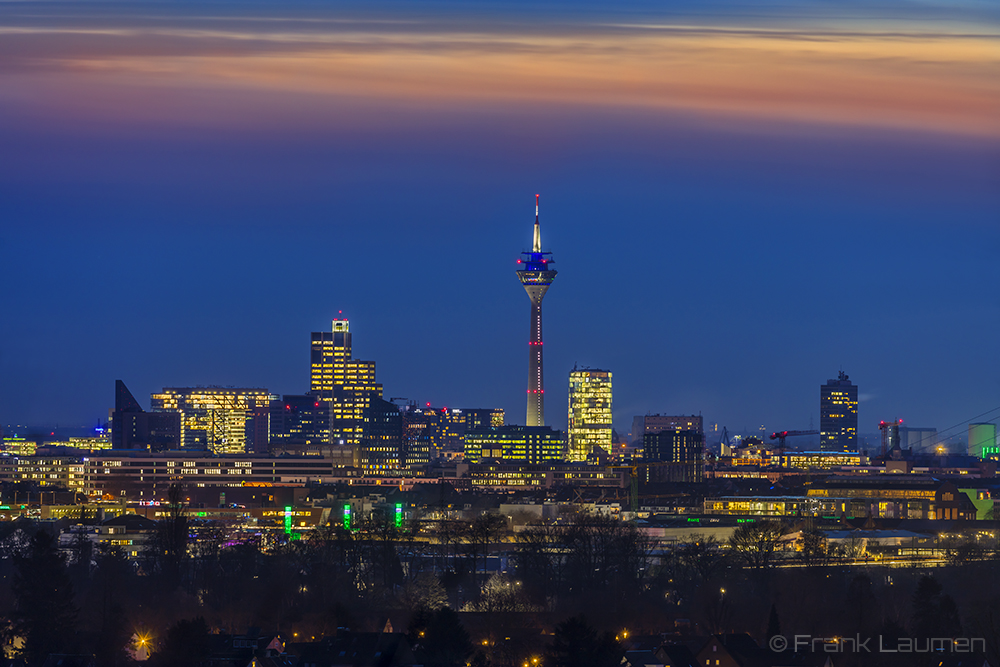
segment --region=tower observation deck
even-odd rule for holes
[[[527,407],[526,426],[544,426],[543,340],[542,335],[542,300],[558,272],[548,269],[553,260],[550,252],[543,252],[541,244],[538,209],[539,195],[536,195],[536,217],[534,227],[532,251],[521,253],[521,258],[517,260],[519,267],[516,271],[517,276],[524,287],[531,301],[531,308],[529,338],[529,373],[527,395]]]

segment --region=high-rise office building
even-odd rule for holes
[[[595,369],[583,369],[579,370],[575,369],[569,373],[568,442],[567,460],[571,462],[585,462],[595,446],[601,447],[607,454],[612,452],[612,375],[610,371]]]
[[[475,463],[485,459],[533,464],[538,464],[563,460],[565,444],[561,432],[550,427],[536,427],[513,425],[508,425],[466,432],[464,450],[466,462]]]
[[[704,434],[695,430],[683,430],[664,429],[645,433],[643,437],[643,464],[662,464],[646,470],[647,481],[678,482],[702,482],[704,475]]]
[[[968,425],[968,454],[978,458],[987,459],[996,457],[998,453],[996,433],[996,424],[992,423],[974,423]]]
[[[694,430],[700,433],[704,433],[703,426],[703,417],[699,415],[655,415],[636,416],[633,420],[631,441],[634,445],[643,446],[643,438],[646,433],[655,433],[665,430],[679,431],[684,430]]]
[[[472,430],[480,430],[491,427],[502,426],[505,424],[505,411],[501,408],[493,408],[491,409],[463,409],[462,411],[465,417],[465,426],[467,431]]]
[[[516,271],[517,276],[524,287],[531,301],[531,309],[529,339],[529,376],[528,381],[526,426],[543,426],[545,422],[544,415],[543,347],[542,326],[542,301],[549,287],[557,275],[556,270],[550,270],[549,266],[553,261],[550,252],[543,252],[540,237],[538,205],[538,195],[536,195],[536,217],[534,227],[532,251],[523,253],[518,261],[519,267]]]
[[[115,408],[111,416],[111,445],[113,449],[143,449],[154,451],[177,449],[181,448],[181,424],[180,413],[175,411],[161,412],[145,412],[126,386],[121,380],[116,380]]]
[[[858,397],[858,387],[851,382],[848,375],[841,371],[836,380],[832,379],[820,387],[820,449],[824,451],[857,451]]]
[[[329,419],[329,408],[315,396],[308,394],[306,395],[284,395],[280,401],[274,401],[271,412],[271,441],[284,447],[293,444],[311,445],[328,443]]]
[[[365,411],[365,423],[363,443],[360,456],[362,468],[366,474],[379,475],[396,475],[414,463],[425,463],[425,460],[408,461],[403,415],[398,406],[379,397],[372,397]]]
[[[164,388],[162,392],[152,394],[151,403],[154,412],[180,412],[180,436],[182,449],[210,450],[218,454],[228,454],[266,452],[270,431],[270,413],[272,404],[278,397],[261,388],[231,388],[210,387],[206,388]]]
[[[463,452],[465,434],[471,430],[481,430],[496,426],[504,426],[504,409],[486,409],[436,408],[429,405],[422,407],[412,404],[402,407],[405,435],[408,448],[415,452],[426,451],[428,460],[437,458],[444,452]],[[413,459],[418,460],[418,456],[414,454]]]
[[[313,332],[311,336],[311,389],[309,393],[320,401],[326,408],[329,418],[325,426],[315,436],[335,444],[350,445],[361,444],[364,436],[365,413],[374,399],[382,397],[382,385],[375,383],[375,362],[354,359],[352,355],[352,339],[348,320],[334,319],[331,332]]]

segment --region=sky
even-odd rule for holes
[[[504,407],[511,423],[524,423],[529,303],[514,274],[518,254],[530,246],[536,193],[541,194],[541,236],[560,273],[544,302],[546,423],[565,427],[568,374],[575,364],[613,371],[615,427],[626,433],[635,414],[697,414],[732,431],[818,428],[819,385],[843,369],[860,388],[859,431],[870,434],[884,418],[945,430],[1000,406],[998,267],[1000,242],[1000,7],[991,2],[435,2],[0,2],[0,424],[84,426],[106,419],[120,378],[142,402],[162,386],[254,386],[289,395],[308,390],[308,337],[341,316],[350,319],[356,357],[375,361],[385,395],[451,407]]]

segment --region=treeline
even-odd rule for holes
[[[84,535],[61,551],[54,536],[27,521],[6,525],[0,540],[0,605],[5,643],[30,665],[41,664],[50,653],[93,655],[97,665],[124,665],[137,636],[152,648],[152,664],[196,664],[209,633],[241,634],[251,628],[282,635],[288,641],[315,641],[335,636],[339,628],[377,632],[390,620],[397,631],[406,631],[423,664],[445,667],[470,663],[480,667],[554,667],[582,650],[599,665],[617,665],[626,636],[672,634],[681,637],[745,631],[763,643],[771,633],[847,636],[856,633],[916,636],[925,631],[990,638],[992,652],[1000,633],[998,570],[991,561],[978,561],[930,571],[869,565],[815,566],[803,556],[798,567],[773,568],[778,542],[787,528],[767,521],[744,525],[725,543],[696,536],[673,545],[657,545],[636,525],[586,513],[556,524],[532,525],[514,534],[503,517],[485,513],[472,522],[434,521],[397,526],[392,517],[377,513],[348,530],[338,524],[307,532],[301,537],[216,523],[190,523],[177,501],[158,525],[140,558],[129,559],[117,548],[93,549]],[[492,556],[507,559],[507,574],[486,571],[484,565]]]

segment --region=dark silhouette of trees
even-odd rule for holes
[[[480,556],[485,560],[489,558],[490,546],[498,541],[507,532],[507,523],[506,518],[498,514],[484,513],[479,516],[468,525],[463,536],[467,545],[468,552],[472,561],[472,571],[474,579],[478,571],[477,564]]]
[[[99,624],[92,648],[96,663],[101,666],[125,665],[128,661],[127,649],[130,643],[133,632],[120,597],[122,593],[132,587],[134,577],[128,560],[118,551],[111,550],[102,552],[98,556],[91,590],[93,595],[99,596]]]
[[[697,536],[693,535],[690,540],[676,548],[674,555],[679,565],[705,582],[709,581],[726,562],[726,554],[722,551],[719,541],[714,537]]]
[[[750,568],[763,568],[769,566],[780,538],[785,532],[784,527],[780,522],[766,519],[740,525],[735,529],[729,541],[730,546],[736,556],[742,559]]]
[[[181,584],[182,571],[187,558],[188,522],[184,509],[181,485],[172,483],[168,491],[168,502],[166,516],[158,522],[156,534],[146,554],[150,570],[159,575],[159,580],[166,589],[173,590]]]
[[[915,637],[957,637],[962,635],[961,618],[954,600],[948,595],[944,593],[941,585],[933,576],[925,575],[919,581],[912,602],[911,631]]]
[[[544,663],[546,667],[618,667],[625,652],[611,631],[600,633],[588,624],[584,616],[576,616],[556,625],[552,644],[545,656]]]
[[[417,656],[428,667],[463,667],[473,651],[473,646],[468,633],[462,625],[456,612],[445,607],[432,611],[422,608],[414,614],[408,629],[409,638],[414,642]]]
[[[15,608],[11,619],[13,636],[23,637],[23,647],[19,653],[28,665],[41,664],[50,653],[70,653],[76,648],[77,610],[74,604],[74,594],[64,559],[57,547],[55,539],[45,531],[39,530],[32,538],[26,550],[15,558],[15,573],[11,588],[15,598]]]
[[[813,563],[821,561],[827,557],[827,541],[821,530],[814,528],[810,528],[803,531],[801,535],[802,550],[800,553],[802,559],[808,563]]]
[[[208,625],[204,618],[200,616],[189,620],[181,620],[169,628],[159,650],[153,654],[150,664],[159,667],[187,667],[197,665],[210,657],[210,635]]]

